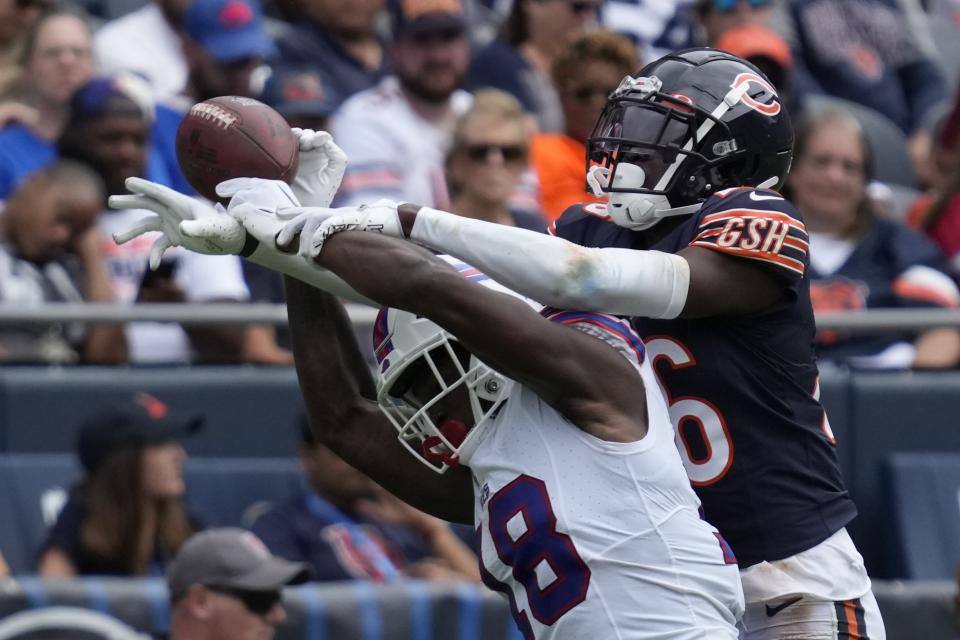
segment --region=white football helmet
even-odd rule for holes
[[[476,447],[513,389],[514,381],[495,371],[460,346],[456,338],[428,319],[399,309],[383,308],[378,315],[373,330],[373,346],[378,365],[377,398],[379,406],[398,432],[400,440],[415,457],[439,474],[459,465],[461,456],[468,456]],[[466,425],[457,420],[447,419],[436,425],[429,411],[442,399],[462,387],[467,389],[474,425]],[[517,295],[468,265],[441,255],[464,276],[490,288],[512,295]],[[423,380],[425,375],[435,382],[437,392],[431,397],[417,398],[409,391],[415,383]]]

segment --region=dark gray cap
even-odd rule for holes
[[[194,535],[185,542],[169,566],[167,573],[168,586],[172,600],[176,601],[184,595],[193,584],[253,591],[277,591],[286,585],[304,581],[310,577],[310,567],[303,563],[295,563],[272,555],[265,545],[251,532],[236,528],[219,528],[204,531]]]

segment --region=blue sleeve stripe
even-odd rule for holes
[[[26,598],[28,604],[30,608],[42,608],[50,606],[49,597],[47,592],[41,579],[35,576],[25,576],[17,578],[17,582],[20,586]]]
[[[460,602],[459,613],[458,640],[481,640],[482,617],[481,596],[480,589],[461,583],[457,585],[457,595]]]
[[[381,615],[372,586],[368,581],[359,580],[353,583],[353,590],[358,602],[360,617],[361,636],[362,640],[383,640],[383,628]]]
[[[326,640],[326,628],[324,602],[320,590],[316,584],[305,584],[290,591],[297,593],[300,599],[304,616],[304,634],[305,640]]]
[[[90,608],[104,614],[111,615],[111,608],[109,602],[109,598],[102,580],[98,578],[88,577],[83,580],[84,591],[88,599]]]
[[[431,594],[424,581],[412,580],[406,583],[410,599],[410,615],[412,630],[411,640],[432,640],[433,615]]]
[[[645,346],[633,330],[625,326],[622,322],[604,314],[589,312],[559,311],[547,308],[540,312],[551,321],[566,324],[585,322],[601,327],[628,343],[637,355],[638,361],[642,364],[645,357]]]
[[[152,578],[143,582],[143,588],[150,606],[153,629],[159,632],[164,632],[168,631],[170,614],[169,605],[169,594],[163,580],[159,578]]]

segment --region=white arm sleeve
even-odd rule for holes
[[[467,218],[425,207],[419,210],[410,236],[411,240],[435,250],[447,253],[472,265],[507,287],[547,305],[570,309],[597,311],[620,315],[670,319],[677,317],[685,306],[689,285],[689,265],[683,257],[669,253],[613,248],[586,248],[559,238],[522,229]]]

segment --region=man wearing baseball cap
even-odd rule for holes
[[[289,562],[272,555],[255,535],[245,530],[233,528],[220,528],[205,531],[192,536],[181,548],[168,568],[167,580],[172,606],[170,640],[237,640],[273,637],[275,627],[285,621],[286,615],[281,603],[283,586],[304,581],[309,577],[309,568],[305,564]]]

